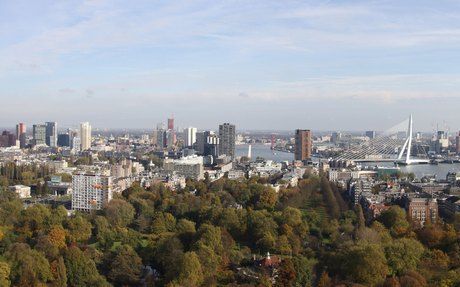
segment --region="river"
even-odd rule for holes
[[[419,178],[420,178],[426,175],[436,175],[438,179],[445,179],[448,172],[460,172],[460,163],[455,163],[453,164],[446,164],[432,165],[426,164],[418,165],[400,166],[402,172],[413,173]],[[273,151],[270,149],[270,145],[258,144],[252,144],[252,158],[254,159],[258,157],[261,157],[268,160],[273,160],[278,162],[283,161],[292,161],[294,158],[294,154],[285,152]],[[236,156],[246,156],[248,151],[248,145],[244,144],[245,145],[236,145]],[[361,165],[374,166],[376,165],[381,166],[385,166],[389,167],[393,166],[393,163],[387,163],[364,163]]]

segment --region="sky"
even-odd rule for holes
[[[87,120],[99,128],[152,128],[171,115],[175,117],[177,125],[216,129],[219,123],[230,122],[237,125],[237,129],[286,130],[305,128],[316,130],[384,130],[405,119],[412,113],[416,130],[432,131],[438,124],[453,131],[460,130],[460,0],[333,1],[210,0],[166,1],[143,0],[129,1],[90,0],[86,1],[0,0],[0,127],[13,126],[18,122],[35,123],[56,120],[60,126],[72,126]]]

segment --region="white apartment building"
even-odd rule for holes
[[[205,179],[204,178],[203,157],[194,155],[193,156],[183,157],[179,159],[165,159],[163,163],[164,170],[170,173],[175,172],[179,175],[197,180]]]
[[[99,174],[100,173],[80,172],[72,175],[72,209],[82,211],[88,212],[92,210],[100,210],[112,199],[113,193],[113,186],[112,177]]]

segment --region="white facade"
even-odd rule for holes
[[[28,186],[20,185],[16,185],[14,186],[10,186],[9,189],[17,194],[18,194],[19,198],[23,199],[24,198],[30,198],[31,196],[31,188]]]
[[[196,137],[197,129],[193,127],[190,127],[186,128],[184,132],[185,132],[185,146],[189,147],[196,143]]]
[[[80,131],[81,149],[82,151],[87,150],[91,148],[91,139],[92,141],[91,134],[91,125],[88,123],[90,122],[84,122],[80,124]]]
[[[165,159],[163,164],[164,170],[170,173],[175,171],[179,175],[197,180],[200,180],[204,178],[203,157],[199,156],[187,156],[189,157],[184,157],[176,160],[172,159]]]
[[[72,175],[72,209],[75,210],[85,211],[98,210],[102,209],[112,198],[113,193],[112,186],[112,177],[99,174],[82,172]]]

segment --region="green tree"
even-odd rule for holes
[[[108,277],[117,286],[138,286],[142,268],[142,260],[130,245],[123,245],[117,249],[115,256],[111,262]]]
[[[407,222],[405,210],[397,206],[393,205],[386,211],[382,212],[378,219],[381,222],[390,230],[391,235],[395,237],[399,237],[407,233],[410,226],[408,220]]]
[[[91,223],[82,216],[78,214],[76,216],[71,218],[66,221],[65,225],[66,231],[67,229],[68,238],[70,242],[83,242],[89,239],[91,235],[91,231],[92,227]]]
[[[370,286],[375,286],[380,283],[382,283],[388,273],[388,267],[386,261],[385,255],[380,245],[364,243],[359,243],[346,248],[342,254],[341,269],[341,274],[345,275],[350,280],[359,283],[366,284]]]
[[[391,274],[396,275],[401,275],[406,272],[410,270],[415,270],[424,252],[424,248],[422,244],[414,239],[406,238],[402,238],[393,241],[388,245],[384,248],[390,271]]]
[[[132,205],[124,200],[120,199],[112,199],[107,205],[105,209],[106,216],[110,224],[117,227],[125,227],[131,223],[134,219],[135,211]]]
[[[32,249],[27,244],[19,243],[15,243],[10,248],[6,254],[6,257],[10,264],[11,268],[11,273],[10,277],[14,285],[21,286],[36,286],[40,284],[45,284],[53,279],[49,263],[42,253]]]
[[[63,287],[67,286],[67,276],[66,269],[63,257],[61,256],[56,260],[52,262],[51,262],[50,266],[53,277],[53,281],[50,286],[57,287]]]
[[[181,286],[192,287],[199,286],[204,282],[204,277],[202,267],[199,258],[195,252],[191,251],[184,254],[178,278],[178,282]]]
[[[64,259],[65,265],[67,272],[68,286],[75,287],[94,286],[99,287],[108,286],[108,284],[104,278],[98,272],[95,264],[93,260],[85,255],[79,248],[73,246],[66,250]]]

